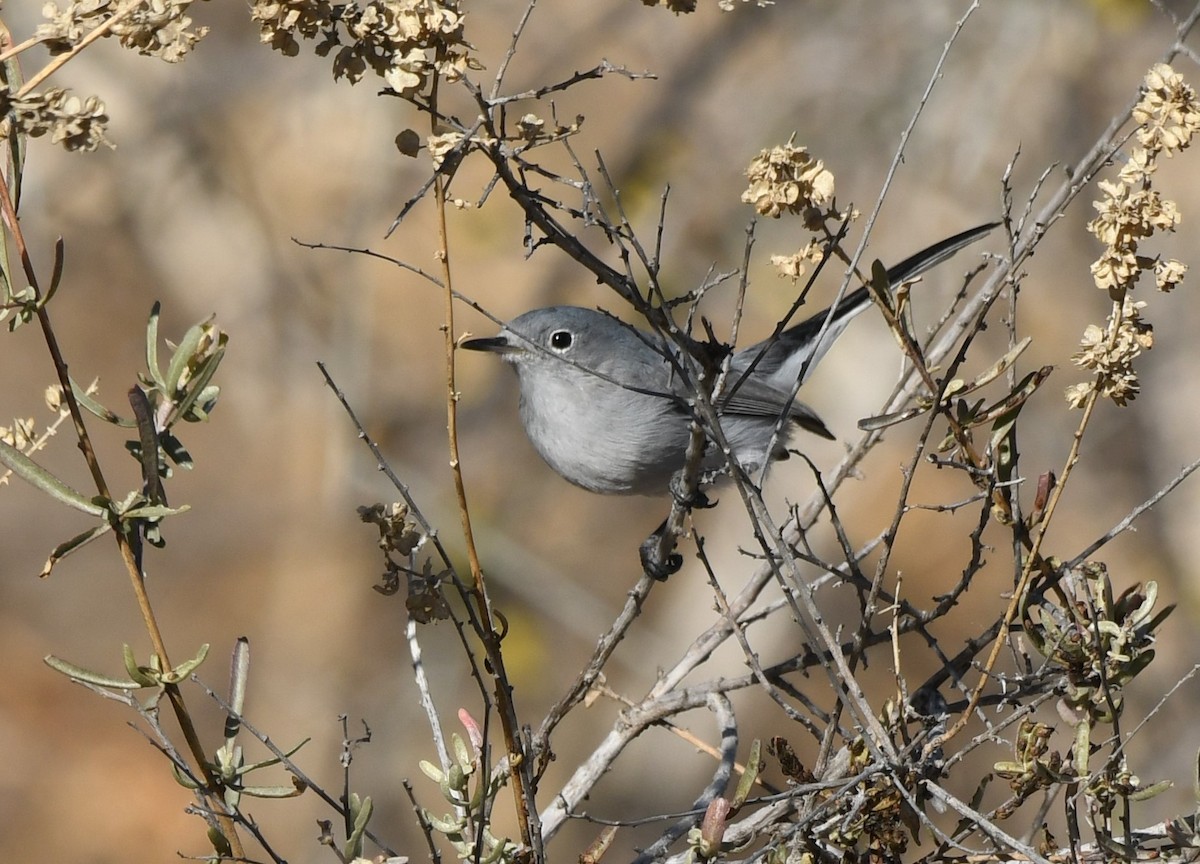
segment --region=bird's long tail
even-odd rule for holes
[[[820,360],[852,319],[871,304],[870,289],[864,286],[848,294],[837,304],[818,312],[802,322],[786,330],[773,340],[768,340],[738,353],[746,359],[737,365],[744,368],[754,363],[759,373],[783,382],[794,382],[797,377],[807,378]],[[887,271],[889,289],[894,289],[942,263],[966,246],[982,238],[999,224],[994,222],[978,226],[949,237],[914,254]]]

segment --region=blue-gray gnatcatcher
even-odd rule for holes
[[[676,346],[660,336],[636,329],[598,310],[567,306],[535,309],[512,320],[496,337],[465,340],[461,348],[498,353],[515,370],[519,381],[521,419],[527,435],[539,454],[557,473],[578,486],[598,493],[666,495],[672,476],[684,466],[692,418],[687,402],[693,396],[681,378]],[[777,440],[774,432],[784,411],[794,425],[827,438],[834,437],[812,409],[790,397],[797,380],[808,375],[851,319],[871,304],[868,288],[862,287],[846,295],[841,302],[765,341],[733,354],[722,390],[712,397],[734,458],[749,472],[762,467],[770,459],[786,458],[787,423]],[[914,255],[887,271],[887,283],[893,289],[945,260],[995,227],[994,222],[957,234]],[[724,467],[721,452],[710,445],[702,463],[706,471]]]

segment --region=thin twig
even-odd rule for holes
[[[415,682],[420,696],[420,703],[425,713],[438,754],[443,771],[450,771],[451,760],[435,701],[430,690],[429,683],[425,670],[421,648],[417,635],[417,622],[410,616],[405,625],[406,640],[409,646]]]
[[[1072,570],[1081,565],[1097,551],[1117,536],[1131,528],[1133,524],[1141,515],[1155,506],[1200,468],[1200,458],[1184,468],[1169,482],[1148,499],[1133,509],[1115,525],[1069,561],[1062,566],[1062,570]]]

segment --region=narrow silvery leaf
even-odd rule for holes
[[[174,399],[180,388],[180,384],[183,374],[198,348],[205,331],[205,325],[198,324],[192,326],[185,334],[183,339],[173,353],[167,372],[166,380],[167,394],[168,398]]]
[[[136,425],[133,420],[121,417],[110,410],[89,395],[86,389],[82,387],[73,379],[69,379],[73,395],[81,407],[104,421],[123,428],[132,428]],[[94,388],[96,382],[92,382]]]
[[[160,519],[169,516],[181,514],[190,510],[190,505],[182,505],[176,509],[159,505],[146,505],[132,508],[121,513],[121,517],[125,519]]]
[[[60,544],[53,549],[42,570],[39,574],[40,579],[47,577],[55,565],[70,554],[111,530],[111,525],[105,522]]]
[[[131,680],[116,678],[77,666],[52,655],[48,655],[43,659],[47,665],[74,680],[101,687],[124,690],[133,690],[140,689],[143,685]]]
[[[147,367],[151,380],[162,389],[166,390],[166,383],[163,378],[158,362],[157,350],[159,317],[161,305],[157,300],[152,307],[147,326],[146,335],[146,357]]]
[[[85,497],[6,442],[0,441],[0,461],[9,467],[15,474],[59,501],[90,515],[99,516],[105,512],[104,508]]]
[[[200,648],[196,656],[183,662],[167,673],[163,675],[163,680],[168,683],[177,683],[185,678],[193,672],[203,662],[207,655],[210,645],[206,642]]]

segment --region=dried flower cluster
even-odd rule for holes
[[[426,145],[435,168],[441,168],[447,156],[453,153],[460,145],[464,138],[464,134],[457,132],[447,132],[428,136],[426,140]]]
[[[742,203],[752,204],[760,215],[778,219],[784,212],[800,215],[807,229],[813,231],[822,230],[830,220],[855,219],[858,213],[839,211],[836,206],[834,177],[821,160],[812,157],[806,148],[794,145],[794,135],[786,144],[762,151],[752,160],[745,173],[751,182],[741,196]],[[773,255],[770,260],[782,276],[794,282],[805,272],[804,262],[820,262],[825,254],[824,245],[812,239],[805,247],[790,255]]]
[[[789,278],[794,284],[805,271],[804,262],[820,263],[825,254],[823,245],[813,238],[805,247],[790,255],[771,255],[770,260],[771,264],[779,271],[778,275],[783,278]]]
[[[1179,261],[1140,254],[1139,244],[1158,232],[1173,231],[1181,218],[1176,204],[1151,187],[1160,154],[1169,157],[1188,146],[1193,135],[1200,130],[1200,106],[1195,93],[1169,65],[1156,64],[1145,77],[1145,91],[1132,116],[1140,124],[1136,134],[1139,145],[1134,147],[1116,182],[1102,180],[1098,185],[1104,197],[1093,204],[1098,214],[1087,227],[1106,247],[1090,268],[1096,286],[1111,293],[1113,309],[1105,328],[1089,324],[1074,360],[1078,365],[1098,373],[1092,381],[1068,387],[1066,397],[1071,407],[1082,407],[1093,391],[1122,406],[1135,397],[1140,385],[1131,364],[1138,355],[1152,346],[1152,327],[1139,316],[1144,303],[1131,301],[1127,296],[1143,273],[1152,271],[1158,290],[1169,291],[1182,281],[1188,267]]]
[[[112,0],[75,0],[63,11],[52,1],[43,7],[43,15],[48,21],[37,28],[36,36],[46,42],[52,52],[63,53],[76,47],[86,35],[101,26],[106,26],[106,34],[117,37],[122,46],[172,63],[180,61],[208,31],[207,26],[190,29],[193,21],[185,14],[194,0],[138,0],[122,3]]]
[[[204,27],[192,28],[192,20],[185,14],[195,0],[75,0],[62,9],[54,2],[45,3],[42,10],[46,23],[39,25],[34,36],[56,54],[74,52],[92,34],[116,37],[122,46],[172,63],[180,61],[209,30]],[[106,134],[108,119],[104,102],[97,96],[79,97],[62,88],[51,88],[41,92],[14,92],[8,84],[0,83],[0,138],[22,133],[35,138],[49,135],[52,142],[72,151],[93,151],[101,145],[113,146]]]
[[[761,215],[778,218],[785,212],[802,215],[807,228],[817,228],[827,219],[838,215],[834,207],[835,186],[833,173],[826,169],[822,161],[811,157],[806,148],[794,146],[793,137],[784,145],[761,151],[752,161],[745,172],[750,182],[748,188],[742,193],[741,200],[754,206]]]
[[[0,136],[8,137],[14,127],[19,132],[35,138],[49,134],[53,143],[61,144],[69,151],[92,151],[102,144],[113,147],[105,135],[108,118],[104,103],[97,97],[80,98],[61,88],[51,88],[43,92],[35,92],[22,96],[11,93],[7,84],[0,83],[0,115],[6,116],[0,127]]]
[[[251,10],[252,19],[261,26],[260,40],[290,57],[299,53],[297,38],[322,38],[315,51],[322,57],[338,46],[333,63],[334,76],[357,83],[369,70],[383,79],[388,87],[402,95],[414,95],[424,89],[436,74],[455,82],[469,69],[482,68],[469,54],[472,47],[463,37],[464,16],[458,0],[374,0],[362,5],[356,2],[335,3],[324,0],[255,0]]]
[[[36,425],[33,417],[27,418],[14,418],[11,426],[0,426],[0,440],[21,451],[25,451],[36,438]],[[0,481],[3,482],[11,472],[6,472]]]
[[[0,440],[26,453],[31,452],[43,443],[45,438],[52,434],[61,420],[68,416],[64,406],[61,386],[51,385],[44,389],[44,399],[46,406],[52,414],[56,415],[56,421],[48,427],[40,441],[35,418],[14,418],[10,426],[0,426]],[[11,470],[0,477],[0,484],[6,481]],[[91,392],[96,388],[94,383],[87,392]]]
[[[1146,92],[1133,113],[1134,120],[1141,126],[1137,136],[1141,145],[1152,154],[1162,152],[1169,156],[1187,147],[1191,138],[1200,128],[1200,106],[1197,102],[1195,90],[1169,65],[1160,63],[1155,65],[1145,77]]]
[[[44,389],[44,403],[54,418],[41,429],[34,417],[14,418],[9,426],[0,426],[0,440],[27,455],[31,455],[45,447],[48,442],[57,432],[62,423],[71,417],[64,401],[62,388],[58,385],[50,385]],[[0,472],[0,487],[6,484],[14,472],[11,468]],[[84,391],[85,396],[91,396],[98,391],[98,380],[94,380]]]
[[[1088,224],[1089,231],[1107,245],[1099,259],[1091,265],[1091,271],[1097,286],[1108,291],[1130,289],[1145,268],[1146,261],[1137,255],[1138,240],[1151,237],[1156,231],[1171,231],[1179,221],[1180,215],[1174,202],[1162,199],[1157,191],[1148,187],[1134,188],[1124,182],[1100,181],[1099,186],[1105,197],[1094,204],[1099,215]]]
[[[1088,325],[1081,341],[1081,348],[1072,358],[1077,365],[1097,373],[1099,395],[1112,399],[1118,405],[1123,406],[1136,397],[1140,387],[1136,372],[1132,368],[1133,361],[1143,352],[1153,346],[1152,326],[1140,318],[1140,311],[1146,303],[1125,297],[1120,312],[1110,317],[1108,330],[1097,325]],[[1071,385],[1067,390],[1067,399],[1071,407],[1081,407],[1091,391],[1097,388],[1096,381]]]

